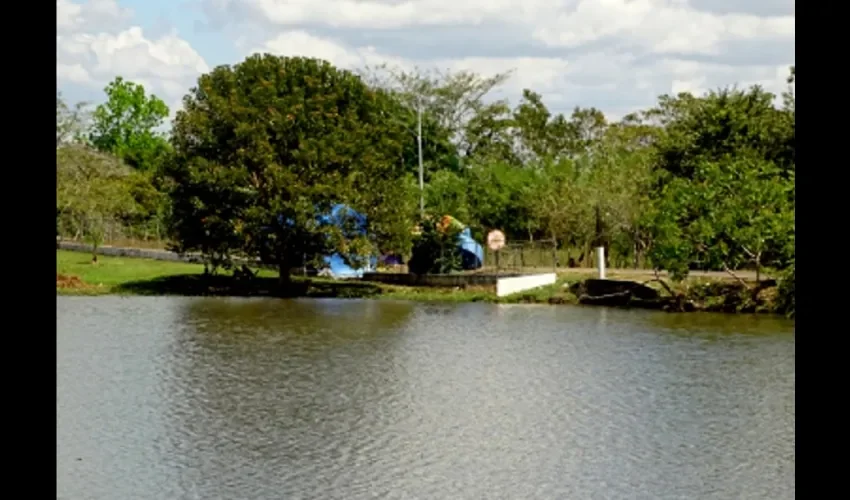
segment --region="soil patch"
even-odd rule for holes
[[[57,288],[68,289],[90,289],[94,286],[84,283],[78,276],[65,274],[57,273]]]

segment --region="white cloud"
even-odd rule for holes
[[[754,0],[742,3],[725,0],[473,0],[462,2],[454,0],[198,0],[208,32],[202,36],[214,36],[195,47],[174,33],[151,37],[151,27],[137,24],[130,9],[121,7],[121,0],[57,0],[57,78],[60,85],[101,88],[117,74],[143,83],[173,107],[194,83],[198,74],[209,70],[206,60],[219,60],[223,39],[239,53],[261,52],[318,57],[348,68],[384,63],[403,68],[470,70],[483,74],[516,70],[497,97],[509,97],[515,104],[523,87],[538,91],[552,111],[569,112],[574,106],[594,106],[616,117],[654,104],[659,94],[686,90],[698,93],[724,86],[758,84],[775,93],[782,92],[788,65],[794,64],[794,0]]]
[[[778,95],[783,90],[788,65],[760,66],[745,68],[716,63],[673,58],[655,59],[652,64],[642,65],[635,56],[625,53],[602,56],[594,52],[570,58],[544,57],[462,57],[454,59],[437,59],[415,60],[401,58],[379,51],[374,47],[348,47],[338,41],[318,37],[302,31],[280,34],[249,52],[267,52],[278,55],[315,57],[327,60],[339,67],[353,69],[386,62],[393,66],[408,70],[415,67],[457,71],[469,70],[486,76],[511,71],[511,77],[492,98],[508,97],[515,104],[519,98],[523,89],[528,88],[540,93],[552,111],[568,113],[576,106],[588,107],[593,106],[604,110],[611,118],[616,119],[632,111],[652,106],[660,94],[686,92],[697,94],[729,85],[747,86],[757,84]]]
[[[697,94],[736,84],[739,88],[759,85],[778,96],[785,88],[789,69],[787,65],[761,66],[751,68],[745,72],[741,72],[738,68],[724,65],[703,63],[671,59],[661,61],[658,67],[665,74],[669,74],[673,79],[672,92],[691,92]]]
[[[210,70],[204,59],[188,42],[173,34],[168,34],[149,40],[140,26],[125,26],[132,13],[122,8],[113,0],[92,0],[83,4],[73,3],[67,0],[57,0],[57,79],[60,86],[75,84],[101,88],[117,76],[142,84],[169,104],[173,111],[199,74]]]
[[[541,16],[538,27],[534,31],[534,38],[550,46],[574,47],[606,38],[618,38],[656,53],[694,53],[717,54],[722,43],[743,40],[794,36],[794,16],[760,17],[750,14],[719,14],[696,10],[683,2],[668,0],[580,0],[572,11],[557,9],[554,16]]]
[[[71,2],[70,0],[57,0],[57,34],[66,34],[84,31],[108,31],[120,24],[129,20],[132,16],[132,10],[120,7],[115,0],[90,0],[84,4]]]
[[[61,81],[66,81],[81,84],[90,84],[91,78],[87,70],[80,64],[63,64],[59,63],[57,66],[57,79]]]
[[[394,28],[415,26],[459,24],[478,24],[488,21],[503,20],[509,12],[512,20],[527,19],[550,1],[530,0],[520,3],[509,0],[469,0],[462,2],[450,0],[407,0],[399,2],[387,3],[371,0],[325,0],[320,2],[308,0],[215,0],[216,5],[229,7],[238,6],[277,25],[290,26],[309,24],[323,24],[340,28]]]
[[[744,12],[711,12],[697,9],[684,0],[528,0],[521,2],[506,0],[469,0],[462,2],[451,0],[406,0],[389,3],[369,0],[207,0],[210,11],[235,18],[288,28],[303,26],[383,30],[409,28],[459,25],[478,26],[489,23],[508,24],[529,38],[547,46],[570,48],[605,39],[617,38],[660,53],[679,52],[718,53],[722,43],[744,39],[784,37],[794,37],[794,13],[778,16],[764,17]]]
[[[249,51],[249,53],[269,53],[277,55],[300,56],[324,59],[340,67],[351,68],[384,63],[396,65],[406,66],[408,61],[385,54],[379,54],[374,47],[348,47],[329,39],[324,39],[299,30],[280,34],[267,41],[262,45]]]
[[[378,51],[374,46],[350,47],[336,41],[315,36],[301,30],[279,34],[248,53],[266,52],[278,55],[313,57],[327,60],[339,67],[353,69],[385,63],[392,67],[410,70],[417,66],[418,62]],[[467,70],[486,75],[514,71],[511,83],[519,88],[546,85],[555,82],[568,65],[564,59],[534,57],[506,58],[466,57],[457,59],[435,59],[427,61],[426,67],[456,71]]]
[[[757,83],[776,93],[781,92],[788,66],[794,63],[795,20],[792,0],[757,0],[743,5],[725,0],[529,0],[522,2],[471,0],[460,2],[445,0],[203,0],[207,17],[218,26],[234,30],[248,47],[283,55],[303,55],[323,58],[345,68],[389,62],[392,66],[468,70],[489,74],[514,69],[515,73],[502,92],[515,103],[524,87],[540,92],[552,110],[567,112],[575,106],[595,106],[615,116],[655,104],[658,94],[686,91],[701,92],[731,85],[744,86]]]
[[[327,60],[339,68],[356,69],[385,63],[394,68],[410,70],[417,66],[417,61],[410,60],[379,52],[373,46],[359,47],[348,47],[336,41],[320,38],[303,31],[293,31],[276,36],[261,46],[253,49],[249,53],[266,52],[278,55],[313,57]],[[524,88],[545,88],[557,85],[560,77],[567,68],[567,62],[557,58],[492,58],[470,57],[468,58],[432,60],[421,66],[424,69],[435,69],[457,71],[466,70],[489,76],[497,73],[514,72],[505,86],[504,93],[513,98]]]

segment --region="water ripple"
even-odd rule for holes
[[[61,499],[251,498],[256,499],[593,499],[794,499],[795,369],[793,323],[754,317],[683,316],[586,308],[473,305],[444,306],[386,302],[147,298],[57,298],[57,488]]]

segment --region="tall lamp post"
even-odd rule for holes
[[[420,194],[420,198],[419,202],[420,208],[420,216],[424,219],[424,167],[422,141],[422,117],[423,111],[421,101],[421,99],[417,101],[416,107],[417,117],[417,127],[415,131],[410,129],[399,121],[397,123],[410,133],[417,139],[418,157],[418,171]]]
[[[417,139],[419,175],[420,200],[420,217],[424,219],[424,166],[422,140],[422,125],[423,103],[423,88],[421,83],[415,83],[413,87],[410,86],[403,74],[399,75],[390,68],[389,72],[396,84],[400,86],[401,93],[410,96],[415,97],[415,104],[417,115],[417,129],[415,133],[406,126],[403,127],[413,134]],[[383,68],[388,68],[384,64]]]
[[[418,150],[419,177],[420,197],[420,217],[424,220],[424,173],[423,160],[422,137],[422,111],[421,100],[417,102],[417,132],[416,134]]]

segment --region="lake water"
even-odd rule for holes
[[[184,298],[57,297],[57,497],[65,500],[168,499],[648,499],[793,499],[795,495],[795,343],[794,323],[771,317],[664,313],[567,306],[441,305],[377,301]]]

